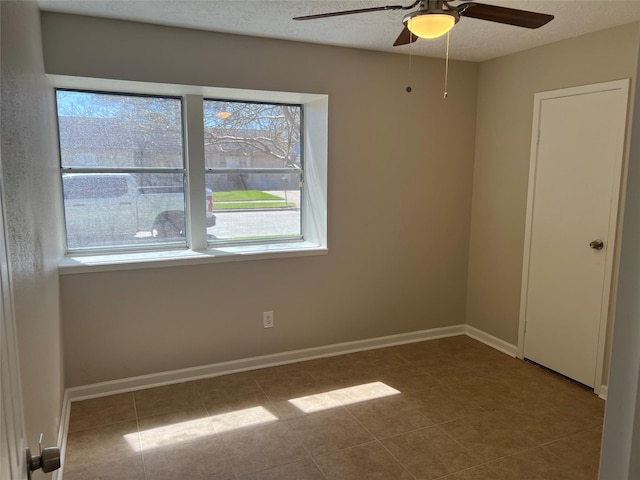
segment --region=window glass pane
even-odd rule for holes
[[[76,251],[86,249],[144,249],[150,246],[186,246],[185,209],[185,178],[183,152],[181,99],[171,98],[57,90],[57,99],[63,191],[68,251]]]
[[[213,212],[216,218],[215,225],[207,229],[209,243],[236,241],[253,241],[302,238],[301,219],[301,173],[275,174],[246,172],[225,174],[209,173],[206,179],[207,187],[213,191]]]
[[[185,237],[184,198],[184,179],[182,174],[72,173],[63,175],[63,186],[67,241],[68,249],[128,247],[140,247],[159,244],[186,245]],[[153,184],[155,186],[140,186]]]
[[[216,216],[216,225],[207,229],[209,243],[273,240],[271,239],[302,239],[300,199],[303,162],[301,156],[301,133],[302,109],[300,105],[291,105],[204,100],[205,166],[207,170],[206,186],[213,191],[213,209]]]
[[[300,105],[287,105],[204,100],[205,151],[205,165],[207,169],[270,168],[301,168],[300,142],[301,138],[301,116],[302,110]]]
[[[180,99],[172,98],[124,95],[58,90],[57,95],[61,160],[63,167],[89,168],[183,168],[182,118]]]

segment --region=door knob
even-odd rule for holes
[[[597,239],[593,241],[592,240],[589,244],[589,247],[595,250],[601,250],[604,248],[604,244],[602,240]]]
[[[49,447],[43,448],[42,445],[43,434],[41,434],[39,441],[39,449],[40,455],[33,456],[28,446],[26,450],[27,468],[28,479],[31,480],[32,472],[41,469],[45,474],[59,469],[61,465],[60,456],[60,449],[57,447]]]

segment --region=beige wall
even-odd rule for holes
[[[62,256],[62,245],[59,226],[61,214],[59,181],[56,173],[58,166],[53,115],[54,98],[44,74],[40,33],[40,16],[35,2],[17,2],[1,1],[1,123],[2,186],[6,219],[10,268],[19,345],[23,392],[28,441],[32,448],[36,448],[39,433],[43,431],[47,445],[56,443],[62,405],[63,379],[58,279],[57,266]]]
[[[224,87],[326,93],[330,95],[329,152],[329,256],[63,276],[61,282],[67,385],[72,386],[277,352],[457,324],[465,322],[510,343],[517,344],[518,322],[533,96],[537,92],[634,76],[638,49],[638,23],[579,37],[479,64],[452,62],[448,100],[441,99],[443,64],[439,59],[413,58],[412,94],[406,94],[408,60],[406,56],[221,34],[109,20],[44,13],[43,24],[46,69],[48,73]],[[275,310],[276,329],[261,329],[261,311]]]
[[[68,275],[60,277],[67,387],[254,356],[464,323],[474,146],[477,64],[453,62],[449,74],[449,99],[442,99],[444,64],[440,59],[413,58],[413,94],[405,93],[410,62],[407,56],[237,36],[57,14],[42,14],[46,69],[50,73],[173,83],[329,94],[329,255],[184,267]],[[275,311],[275,329],[263,330],[261,318],[263,310]]]
[[[625,78],[635,78],[638,49],[639,25],[635,23],[575,38],[482,63],[479,72],[476,138],[467,300],[467,323],[512,344],[517,345],[526,207],[531,130],[533,115],[533,95],[538,92]]]

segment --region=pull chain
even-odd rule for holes
[[[447,99],[448,93],[448,80],[449,58],[449,48],[450,36],[450,32],[447,32],[446,52],[445,63],[445,72],[444,89],[444,93],[443,98]]]
[[[411,41],[409,44],[409,65],[408,86],[406,87],[406,91],[407,93],[411,93],[412,89],[411,85],[412,73],[412,52],[413,44]]]

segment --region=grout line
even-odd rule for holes
[[[403,470],[415,480],[417,480],[411,471],[409,471],[407,467],[385,446],[382,440],[386,438],[392,438],[397,435],[391,435],[387,437],[376,440],[381,446],[391,457],[395,459],[397,463],[401,466]],[[431,428],[431,426],[426,426],[428,427],[423,427],[419,429],[413,430],[411,431],[423,430],[421,429]],[[399,435],[403,435],[411,432],[405,432]]]
[[[311,453],[307,447],[300,439],[296,433],[287,425],[286,426],[289,428],[292,433],[296,438],[307,454],[312,462],[324,478],[325,480],[329,480],[325,473],[317,462],[315,457]],[[287,421],[284,421],[286,425]]]
[[[145,460],[144,450],[142,446],[140,431],[140,426],[138,414],[137,403],[135,398],[135,394],[131,392],[133,404],[136,423],[136,428],[138,443],[140,447],[140,455],[142,463],[143,469],[144,478],[147,480],[148,479],[147,468]]]
[[[343,406],[344,410],[370,435],[371,435],[372,439],[384,449],[401,467],[403,471],[404,471],[408,474],[415,480],[415,477],[398,458],[393,455],[393,453],[388,450],[382,442],[383,438],[390,438],[396,435],[391,435],[384,437],[379,438],[375,435],[347,408]],[[362,445],[369,443],[374,443],[372,442],[367,442],[358,445]],[[348,448],[356,447],[357,445],[354,445]],[[408,432],[402,432],[405,433],[410,433]]]
[[[206,404],[204,399],[203,394],[196,380],[192,380],[195,387],[202,406],[206,413],[207,417],[214,432],[214,437],[216,438],[217,442],[224,453],[225,461],[233,475],[234,479],[236,480],[239,478],[233,465],[230,459],[230,457],[224,441],[223,441],[222,436],[218,431],[213,421],[213,417],[212,413]],[[152,478],[147,480],[153,480]]]

